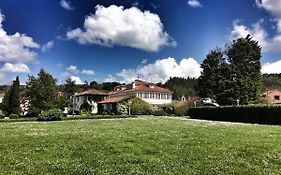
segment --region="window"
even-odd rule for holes
[[[149,98],[149,93],[145,93],[145,98]]]
[[[275,95],[274,98],[276,100],[280,101],[280,96],[279,95]]]

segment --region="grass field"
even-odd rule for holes
[[[155,175],[172,174],[280,174],[281,170],[281,127],[277,126],[249,125],[187,120],[183,118],[153,117],[145,117],[134,119],[88,120],[66,121],[44,123],[34,122],[0,123],[0,174],[36,174],[75,174],[151,174]]]

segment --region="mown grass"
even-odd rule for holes
[[[234,124],[187,120],[183,118],[153,117],[144,117],[133,119],[87,120],[47,122],[0,123],[0,174],[74,174],[170,174],[280,174],[281,170],[281,127],[277,126]]]

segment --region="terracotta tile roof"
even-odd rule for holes
[[[117,91],[113,92],[112,91],[109,95],[119,94],[121,93],[134,92],[138,91],[145,92],[152,92],[167,93],[171,93],[173,92],[169,90],[158,86],[156,84],[147,82],[140,80],[135,80],[135,82],[134,82],[136,87],[134,89],[122,90]]]
[[[74,96],[92,95],[108,95],[108,93],[99,91],[95,89],[90,89],[92,90],[88,90],[77,94]]]
[[[126,95],[128,96],[123,96],[111,97],[104,100],[98,103],[101,103],[99,104],[113,103],[117,103],[122,101],[131,97],[132,96]]]

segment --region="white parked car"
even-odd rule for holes
[[[202,101],[203,105],[210,106],[219,106],[218,102],[217,104],[216,101],[211,99],[212,98],[202,98]]]

